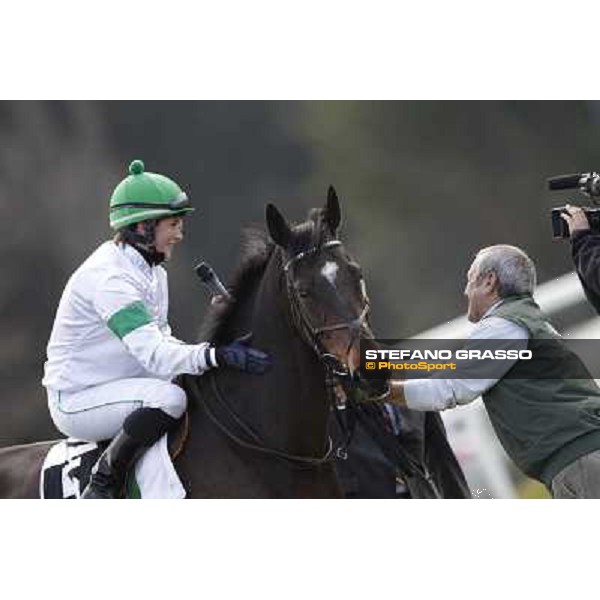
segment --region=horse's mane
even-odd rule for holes
[[[232,277],[231,284],[227,286],[234,300],[223,306],[210,306],[200,328],[199,339],[203,341],[213,341],[219,339],[225,328],[229,318],[237,307],[237,303],[244,297],[264,271],[271,256],[276,248],[275,244],[264,230],[256,226],[242,229],[240,259]],[[290,246],[290,253],[295,254],[313,247],[319,247],[332,236],[323,221],[324,209],[312,209],[309,214],[308,220],[292,228],[293,233]]]
[[[257,227],[249,227],[242,230],[240,259],[232,277],[231,283],[227,287],[233,297],[232,301],[224,305],[210,306],[200,328],[199,340],[212,341],[219,337],[229,317],[235,309],[240,298],[244,297],[246,293],[265,269],[269,259],[275,248],[275,244],[269,239],[265,231]]]

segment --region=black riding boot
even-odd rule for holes
[[[148,447],[156,442],[176,424],[177,420],[157,408],[141,408],[129,415],[123,425],[123,430],[114,438],[93,467],[89,483],[80,496],[81,499],[114,499],[120,496],[127,473],[135,464]]]
[[[81,499],[115,499],[120,493],[124,485],[126,475],[128,471],[148,447],[141,444],[124,431],[121,431],[110,443],[98,460],[92,470],[89,483],[81,495]]]

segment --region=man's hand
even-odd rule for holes
[[[363,377],[360,371],[355,372],[351,380],[351,384],[360,390],[361,394],[360,401],[366,402],[375,401],[387,401],[390,391],[390,383],[387,379],[379,378],[369,378]]]
[[[574,232],[589,230],[590,228],[589,222],[585,213],[580,207],[572,206],[567,204],[565,208],[566,213],[561,213],[561,217],[568,225],[570,235],[573,236]]]
[[[228,345],[216,347],[215,352],[216,356],[217,366],[229,366],[248,373],[255,374],[262,374],[271,366],[272,362],[269,356],[265,353],[249,346],[252,334],[247,334]]]
[[[394,404],[400,406],[407,406],[406,401],[404,390],[404,385],[405,381],[395,380],[390,382],[390,394],[387,400],[385,400],[391,404]]]

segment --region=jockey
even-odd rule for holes
[[[92,442],[113,439],[94,466],[90,482],[80,497],[87,499],[108,499],[118,497],[127,473],[144,451],[169,431],[186,410],[186,394],[171,381],[178,373],[199,374],[218,366],[229,366],[254,374],[263,373],[271,364],[268,356],[240,341],[216,348],[206,342],[193,345],[186,344],[173,337],[167,320],[168,306],[167,273],[161,264],[171,257],[173,246],[183,240],[183,216],[193,211],[186,195],[173,180],[155,173],[145,172],[142,161],[134,159],[129,168],[129,175],[115,188],[110,201],[110,227],[117,232],[113,240],[105,242],[91,254],[69,279],[61,298],[48,345],[43,382],[47,390],[50,414],[57,428],[65,435]]]

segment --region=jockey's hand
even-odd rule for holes
[[[247,335],[237,339],[232,344],[216,347],[215,352],[218,366],[229,366],[248,373],[255,374],[261,374],[268,370],[272,363],[268,354],[249,346],[252,334]]]

